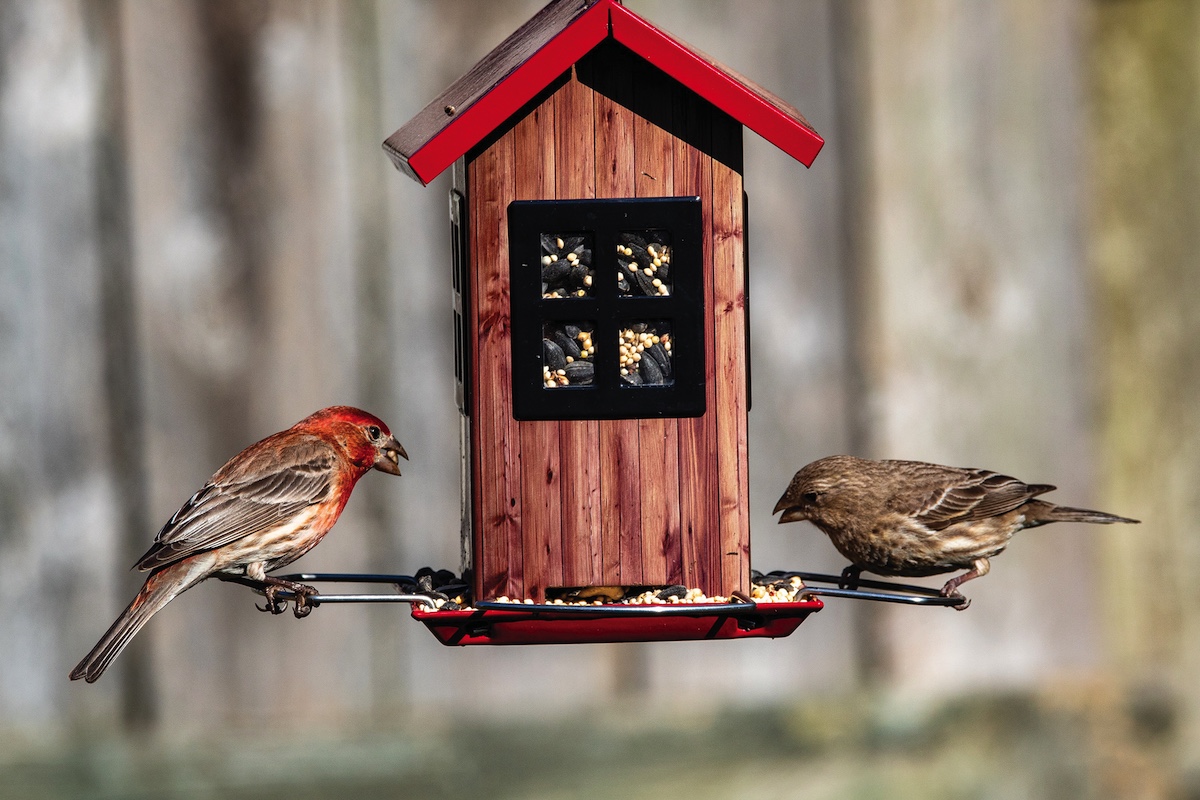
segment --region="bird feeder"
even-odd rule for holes
[[[749,127],[807,166],[824,143],[796,109],[638,16],[615,0],[554,0],[385,141],[385,149],[399,169],[424,184],[452,167],[451,211],[457,395],[463,421],[465,551],[470,553],[474,597],[484,602],[504,597],[543,603],[556,593],[583,586],[697,586],[706,596],[748,596],[751,589],[747,452],[748,318],[742,128]]]
[[[462,422],[464,576],[469,576],[470,609],[443,610],[415,595],[319,595],[314,603],[361,599],[414,601],[414,614],[445,644],[506,644],[786,636],[822,604],[815,589],[784,603],[752,599],[747,448],[749,386],[747,254],[742,129],[748,127],[808,167],[824,142],[795,108],[625,8],[618,0],[554,0],[385,141],[384,148],[399,169],[425,185],[449,168],[456,383]],[[559,605],[561,598],[689,586],[703,601],[645,605]],[[413,579],[394,575],[390,582],[414,592]],[[307,576],[302,580],[351,580],[353,576]],[[389,576],[359,576],[376,584]]]

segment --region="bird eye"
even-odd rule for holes
[[[368,436],[373,440],[378,440],[381,435],[381,430],[378,426],[372,425],[367,428]]]
[[[814,491],[805,492],[802,496],[802,499],[807,503],[815,503],[819,497],[819,493]]]

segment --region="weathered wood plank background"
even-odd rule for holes
[[[1141,528],[1116,531],[1059,526],[1024,535],[971,590],[968,614],[832,603],[787,641],[459,651],[441,648],[398,608],[329,608],[302,622],[257,614],[250,594],[222,584],[195,588],[156,619],[99,685],[68,684],[65,675],[140,584],[127,567],[182,500],[236,450],[330,402],[360,403],[387,419],[412,456],[402,479],[366,479],[334,535],[298,566],[308,570],[399,570],[458,565],[458,426],[453,397],[446,175],[425,190],[393,170],[380,150],[381,140],[537,9],[541,0],[348,2],[9,0],[0,3],[0,607],[0,732],[112,728],[123,720],[191,733],[276,720],[335,728],[438,706],[493,713],[585,707],[631,691],[664,703],[770,702],[872,684],[922,697],[1097,676],[1178,690],[1186,761],[1200,765],[1200,706],[1185,690],[1197,664],[1195,491],[1199,469],[1196,140],[1200,140],[1200,13],[1189,3],[1000,2],[853,0],[629,0],[631,7],[797,105],[829,142],[810,171],[749,133],[745,145],[752,302],[753,407],[749,427],[754,567],[835,570],[842,566],[826,540],[807,526],[775,526],[768,511],[796,468],[821,455],[845,451],[985,466],[1060,486],[1060,499],[1144,518]],[[596,571],[625,543],[617,516],[604,522],[603,554],[570,553],[571,570]],[[569,478],[586,497],[594,475]]]

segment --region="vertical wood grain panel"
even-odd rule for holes
[[[642,579],[641,564],[641,526],[639,436],[638,420],[605,420],[600,422],[601,505],[602,511],[603,578],[605,583],[640,583]],[[604,93],[595,93],[596,152],[595,157],[596,196],[602,198],[632,197],[635,191],[634,166],[634,114],[626,107],[632,96],[632,82],[629,71],[609,70],[604,75],[604,64],[600,63],[598,79],[604,84]],[[618,344],[614,336],[613,341],[596,341],[597,347],[615,348]],[[597,280],[615,280],[615,274],[598,272]],[[616,102],[605,94],[626,101],[626,106]]]
[[[680,549],[679,523],[678,421],[674,419],[639,419],[639,473],[641,477],[640,508],[642,582],[654,584],[669,583],[669,573],[677,578]],[[673,137],[667,130],[642,116],[634,116],[634,156],[636,197],[674,196]],[[661,122],[673,128],[671,99],[683,89],[656,71],[647,79],[639,79],[635,86],[637,108],[644,109],[657,105],[667,111]],[[653,300],[644,304],[651,313]],[[676,348],[688,344],[676,342]]]
[[[715,464],[716,452],[715,442],[717,410],[715,389],[712,278],[712,208],[711,107],[691,93],[680,93],[675,104],[675,116],[681,137],[674,144],[676,194],[700,196],[702,206],[702,259],[699,268],[704,270],[705,315],[704,326],[706,414],[702,417],[681,419],[678,424],[680,517],[681,583],[715,595],[718,591],[720,574],[716,546],[707,546],[709,537],[715,537],[717,532]]]
[[[519,594],[523,580],[521,536],[521,432],[511,413],[511,376],[508,256],[508,240],[505,209],[514,192],[514,133],[511,129],[469,164],[471,236],[472,322],[478,349],[474,365],[476,375],[473,408],[478,434],[474,442],[477,479],[474,484],[476,520],[482,542],[482,563],[477,566],[476,597],[486,598]]]
[[[598,460],[600,437],[600,423],[594,420],[573,420],[559,422],[562,538],[563,554],[563,584],[568,586],[595,585],[603,582],[600,467]],[[555,93],[555,191],[558,199],[580,199],[595,197],[595,141],[593,90],[574,77]]]
[[[518,423],[521,443],[521,511],[522,583],[519,596],[542,602],[546,585],[561,585],[563,568],[562,553],[560,459],[557,423],[548,421],[522,421]],[[553,198],[555,190],[555,105],[552,97],[514,126],[514,200]],[[510,538],[510,554],[515,544]]]
[[[715,335],[719,541],[722,591],[748,590],[749,552],[747,447],[745,292],[743,253],[743,186],[741,174],[741,127],[730,118],[718,114],[713,130],[716,159],[713,164],[714,331]]]

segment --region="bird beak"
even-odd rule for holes
[[[806,520],[807,516],[800,506],[791,505],[786,493],[776,504],[772,514],[776,514],[782,511],[784,512],[778,521],[779,524],[796,521]]]
[[[375,469],[397,476],[402,475],[398,464],[399,456],[408,461],[408,456],[402,445],[396,440],[394,436],[390,436],[380,447],[379,456],[373,465]]]
[[[807,520],[808,516],[800,507],[792,507],[786,509],[784,513],[778,520],[779,524],[790,522]]]

